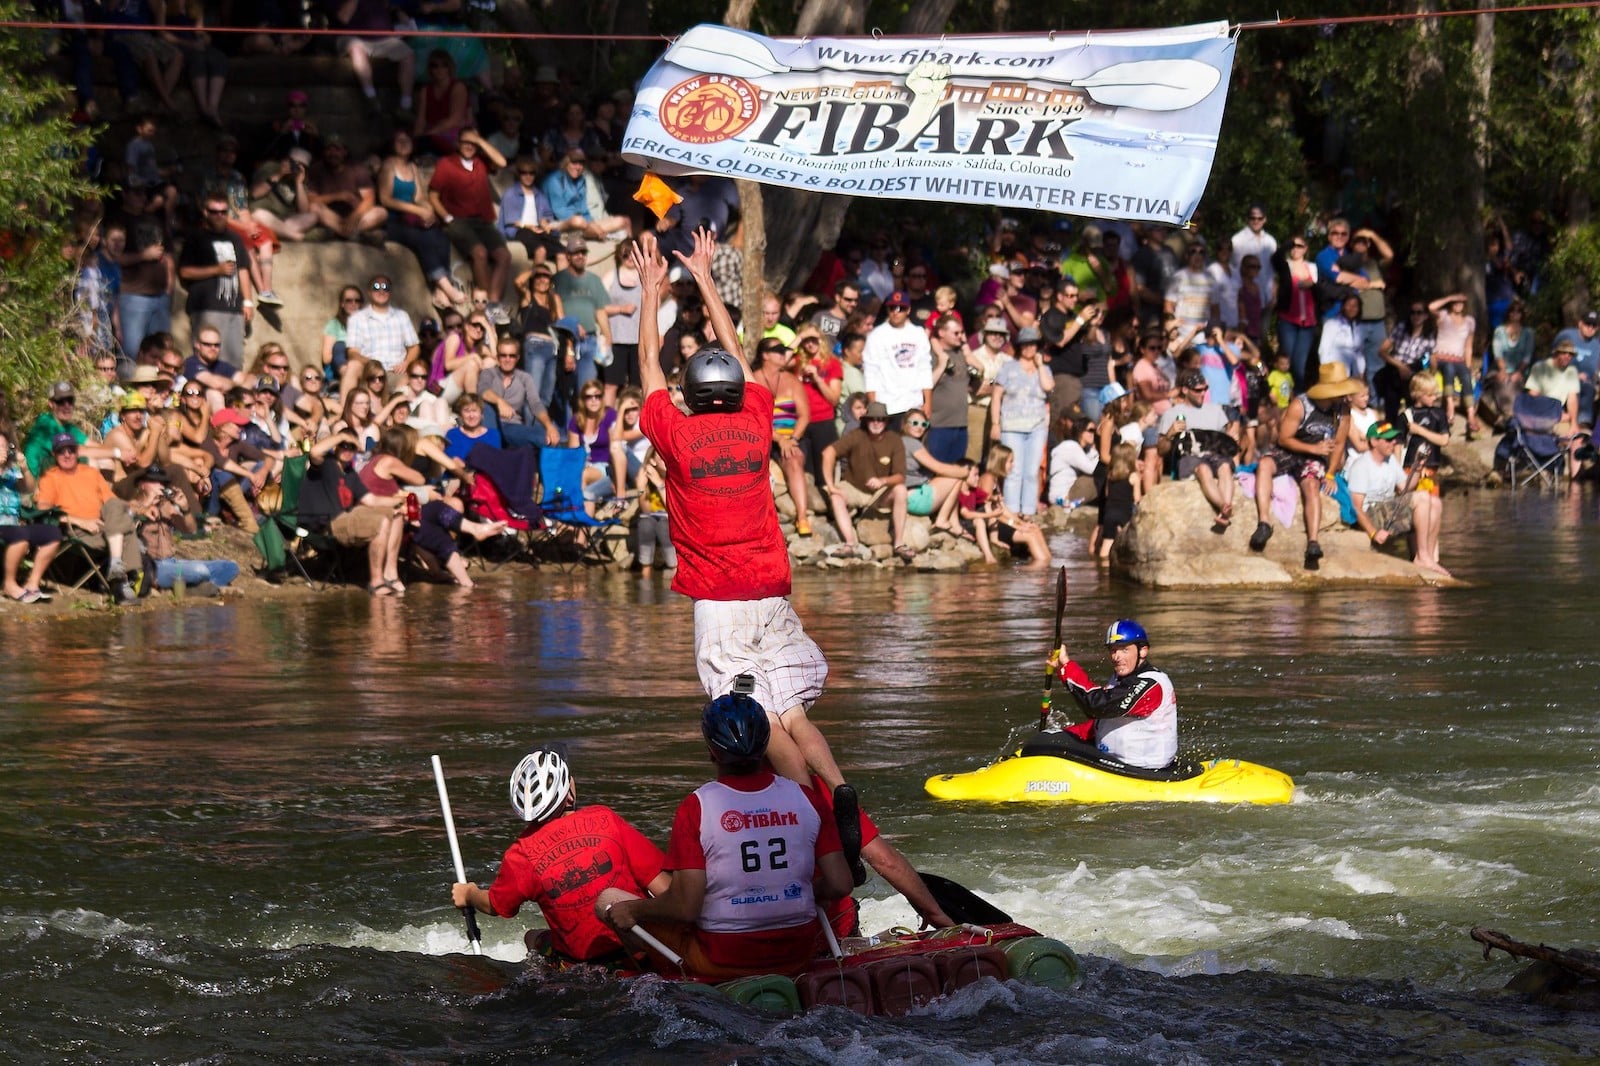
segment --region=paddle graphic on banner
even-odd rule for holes
[[[820,192],[982,204],[1181,224],[1193,214],[1209,176],[1225,102],[1233,45],[1224,22],[1161,30],[1022,37],[899,38],[891,40],[769,38],[716,25],[698,25],[677,39],[640,84],[623,144],[624,158],[663,175],[718,174]]]

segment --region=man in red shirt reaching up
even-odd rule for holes
[[[686,364],[683,377],[684,412],[673,403],[659,359],[660,341],[655,314],[640,315],[639,360],[645,400],[639,425],[667,466],[666,495],[680,565],[671,588],[693,599],[697,667],[703,688],[712,700],[731,692],[736,678],[747,673],[755,679],[753,694],[774,724],[767,755],[777,772],[796,782],[809,782],[808,766],[830,787],[849,866],[864,881],[859,858],[858,797],[845,781],[825,738],[806,716],[826,682],[827,663],[787,600],[792,580],[786,541],[780,529],[767,466],[772,440],[773,393],[754,380],[731,318],[710,276],[715,237],[701,229],[694,234],[692,255],[674,252],[696,282],[719,345],[703,347]],[[668,267],[651,234],[645,233],[631,253],[648,307],[666,290]]]

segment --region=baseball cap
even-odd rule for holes
[[[121,398],[119,410],[123,412],[134,411],[144,411],[148,409],[148,404],[143,395],[137,392],[129,392]]]
[[[1181,389],[1198,389],[1203,390],[1207,388],[1207,382],[1203,373],[1197,370],[1189,370],[1180,375],[1177,385]]]
[[[1580,321],[1584,324],[1595,326],[1600,326],[1600,311],[1590,310],[1583,315]]]
[[[1018,346],[1031,343],[1036,345],[1040,343],[1042,339],[1042,335],[1037,328],[1029,326],[1019,330],[1016,336],[1015,341]]]
[[[268,376],[261,376],[255,384],[255,391],[259,392],[264,391],[268,391],[276,394],[280,392],[280,388],[275,380]]]
[[[564,244],[567,251],[572,252],[572,251],[587,250],[587,240],[580,234],[573,233],[569,235],[565,240]]]
[[[286,98],[288,104],[299,104],[308,103],[308,94],[303,90],[295,89],[289,91]]]
[[[240,426],[248,425],[248,419],[242,412],[230,407],[224,407],[213,414],[211,421],[212,426],[216,428],[229,424]]]
[[[1366,436],[1368,440],[1382,439],[1391,440],[1396,439],[1400,436],[1400,432],[1391,422],[1382,421],[1373,424],[1367,429]]]
[[[55,436],[52,440],[51,449],[53,453],[66,449],[76,449],[79,443],[75,437],[67,433],[62,433]]]
[[[75,399],[75,389],[68,381],[57,381],[51,387],[48,398],[52,401]]]
[[[426,332],[439,332],[440,328],[438,321],[432,317],[422,319],[418,324],[417,329],[419,333]]]
[[[911,301],[907,293],[903,291],[897,290],[889,295],[884,304],[886,309],[894,309],[896,308],[909,310],[911,306]]]
[[[1009,331],[1003,319],[997,317],[987,320],[984,324],[982,333],[992,333],[1009,334]]]
[[[1127,389],[1117,382],[1111,382],[1100,388],[1098,398],[1102,405],[1107,405],[1127,395]]]

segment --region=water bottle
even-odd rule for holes
[[[405,498],[405,511],[407,524],[416,524],[420,522],[420,504],[416,494],[407,492]]]

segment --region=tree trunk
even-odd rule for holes
[[[897,31],[902,34],[936,35],[944,32],[956,4],[956,0],[925,0],[912,6],[901,19]]]

